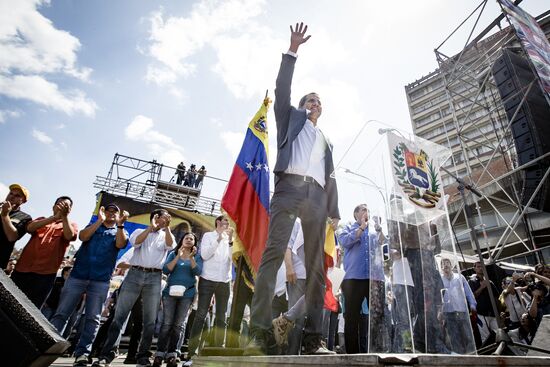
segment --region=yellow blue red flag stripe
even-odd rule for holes
[[[236,231],[233,248],[233,259],[243,255],[255,277],[257,272],[267,239],[269,219],[269,196],[270,174],[268,159],[268,143],[267,116],[270,100],[266,98],[258,111],[249,124],[243,144],[222,199],[221,206],[225,212]]]

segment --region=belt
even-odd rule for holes
[[[153,268],[148,268],[140,266],[132,265],[131,268],[145,272],[153,273],[155,272],[159,272],[163,271],[161,269]]]
[[[295,182],[301,182],[318,185],[320,187],[322,187],[313,177],[309,176],[294,174],[285,173],[281,176],[285,179],[288,179]]]

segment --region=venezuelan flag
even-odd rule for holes
[[[269,193],[270,175],[268,163],[268,147],[267,112],[271,101],[266,97],[257,113],[249,124],[244,141],[221,202],[221,206],[235,230],[233,245],[233,257],[234,261],[243,255],[255,278],[267,240],[269,217]]]

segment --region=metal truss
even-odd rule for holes
[[[521,202],[522,169],[526,168],[547,157],[550,153],[519,167],[510,124],[502,106],[506,101],[501,102],[497,87],[491,75],[492,66],[500,55],[502,48],[519,42],[512,27],[508,27],[482,39],[505,19],[503,14],[498,17],[476,37],[472,38],[488,0],[483,0],[469,16],[434,50],[443,82],[450,112],[459,141],[459,145],[451,145],[450,132],[444,122],[443,126],[447,142],[453,151],[451,166],[458,176],[458,166],[461,162],[455,158],[456,151],[462,155],[467,175],[475,186],[482,189],[483,198],[479,199],[472,195],[480,224],[474,230],[479,229],[485,241],[489,260],[493,262],[498,260],[509,239],[523,245],[525,254],[530,254],[536,251],[529,227],[527,213],[532,210],[529,206],[550,174],[550,168],[546,170],[543,178],[525,206]],[[505,223],[504,230],[494,247],[490,249],[486,229],[479,204],[480,200],[488,204],[501,221]],[[466,41],[464,48],[457,56],[447,57],[440,49],[468,20],[475,17],[475,21]],[[518,95],[524,95],[515,111],[513,120],[523,104],[529,91],[537,81],[533,80],[530,84],[508,97],[510,99]],[[508,173],[494,177],[490,169],[492,162],[501,162],[508,168]],[[507,204],[509,208],[515,208],[515,213],[510,221],[498,207]],[[452,221],[453,227],[464,210],[464,203],[453,206],[456,211]],[[493,153],[481,156],[473,148],[485,147]],[[481,130],[480,122],[492,124],[492,131]],[[527,238],[517,231],[520,224],[524,226]],[[498,198],[493,195],[498,192],[504,194],[505,198]],[[474,180],[474,167],[477,174],[481,169],[481,174]],[[442,113],[441,120],[446,120]]]
[[[193,211],[209,215],[220,215],[220,200],[201,196],[201,189],[180,185],[173,182],[176,172],[176,168],[164,165],[155,160],[149,161],[116,153],[107,176],[96,176],[93,186],[101,191],[127,197],[140,202],[151,202],[163,207]],[[172,178],[163,181],[163,176]],[[212,177],[210,179],[220,180]]]

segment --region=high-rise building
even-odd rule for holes
[[[476,228],[482,247],[486,250],[500,248],[499,257],[511,256],[550,244],[549,214],[532,209],[522,218],[511,235],[506,236],[507,227],[515,220],[514,216],[521,206],[522,180],[521,172],[514,173],[501,180],[494,180],[518,167],[518,159],[508,118],[492,74],[492,66],[501,55],[503,49],[510,49],[522,53],[521,48],[513,29],[507,27],[483,39],[472,42],[460,53],[452,57],[447,57],[435,51],[440,68],[405,86],[408,104],[414,133],[423,138],[448,147],[452,149],[452,157],[444,166],[458,176],[477,184],[491,200],[478,200],[472,205],[475,215]],[[451,195],[449,209],[452,218],[457,217],[453,225],[462,249],[469,253],[473,252],[469,242],[469,236],[461,210],[462,203],[453,184],[454,179],[447,174],[442,174],[445,191]],[[536,18],[546,35],[550,39],[550,11]],[[498,251],[492,251],[492,257]]]

